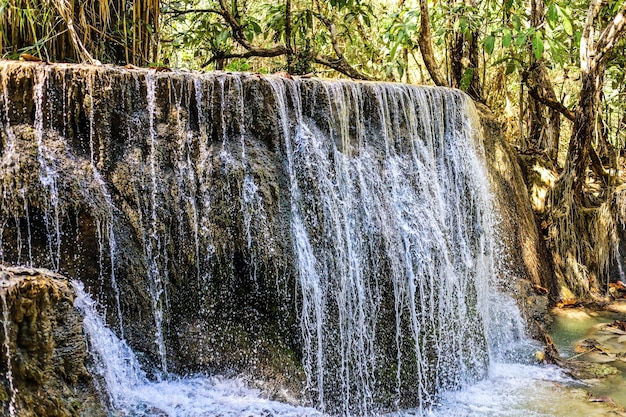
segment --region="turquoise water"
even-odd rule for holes
[[[617,320],[626,320],[626,315],[622,304],[616,306],[618,311],[597,311],[582,308],[560,309],[554,311],[554,322],[550,329],[550,333],[563,358],[571,358],[575,360],[574,346],[580,341],[593,336],[594,331],[602,324],[611,323]],[[608,364],[619,369],[622,373],[597,380],[589,381],[585,389],[595,396],[608,396],[621,406],[626,408],[626,362],[616,361]]]

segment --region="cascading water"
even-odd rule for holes
[[[337,108],[329,111],[330,136],[319,129],[329,129],[306,120],[301,109],[299,85],[270,79],[279,102],[292,101],[294,115],[282,115],[291,191],[292,227],[302,295],[302,316],[306,368],[311,388],[317,392],[319,405],[324,410],[326,391],[340,390],[342,412],[366,414],[376,410],[377,375],[382,365],[396,373],[395,395],[403,390],[403,371],[412,370],[412,389],[422,405],[432,403],[438,390],[457,386],[484,374],[487,363],[483,323],[486,318],[484,300],[494,274],[492,252],[494,227],[485,173],[473,144],[477,126],[472,124],[469,100],[457,92],[390,85],[357,86],[353,84],[335,83],[324,89],[327,101]],[[393,363],[381,358],[379,339],[387,337],[387,329],[379,330],[384,300],[382,285],[393,288],[393,318],[396,324],[392,347],[396,350]],[[376,100],[377,125],[363,126],[362,111],[365,89],[370,89]],[[295,128],[285,126],[295,119]],[[338,372],[328,372],[336,365]],[[336,338],[340,343],[328,343]]]
[[[10,332],[9,328],[10,324],[9,319],[9,311],[4,289],[0,294],[0,298],[2,302],[2,317],[3,331],[5,336],[3,346],[6,358],[7,367],[6,377],[9,387],[9,393],[8,391],[9,399],[8,411],[10,417],[16,417],[16,403],[17,391],[15,387],[14,388],[13,373],[12,354],[9,343],[9,336]],[[4,282],[1,284],[4,286]]]
[[[290,416],[319,415],[316,410],[292,406],[262,399],[257,391],[246,387],[243,381],[199,377],[156,382],[148,380],[131,348],[108,328],[96,309],[96,303],[84,290],[82,283],[72,282],[76,293],[75,305],[84,315],[83,327],[89,341],[89,351],[94,361],[94,372],[102,378],[112,406],[117,413],[134,416],[152,416],[161,415],[186,417],[218,415],[225,416],[256,415]]]
[[[132,414],[182,416],[238,413],[263,414],[266,406],[275,415],[307,415],[315,411],[262,400],[250,390],[227,402],[228,390],[243,391],[239,384],[203,377],[179,379],[180,374],[243,376],[253,380],[270,380],[324,412],[347,415],[367,415],[410,408],[421,414],[438,403],[441,393],[465,387],[487,376],[490,360],[508,360],[512,345],[525,339],[516,304],[497,290],[496,218],[483,159],[479,125],[471,101],[461,92],[446,89],[338,81],[298,80],[237,74],[163,74],[144,71],[98,70],[86,76],[63,67],[34,71],[35,120],[7,100],[7,86],[14,76],[9,65],[0,74],[5,96],[3,161],[19,139],[24,153],[32,152],[24,125],[33,125],[39,176],[29,177],[19,192],[11,188],[15,167],[4,168],[3,194],[12,198],[2,204],[2,261],[16,263],[23,248],[42,265],[80,278],[106,312],[106,321],[115,323],[117,335],[107,328],[80,284],[76,287],[94,360],[115,409]],[[63,108],[62,117],[49,114],[54,97]],[[28,219],[29,242],[18,238],[25,224]],[[169,392],[163,402],[154,402],[157,390]],[[94,104],[115,103],[94,113]],[[41,198],[17,199],[21,192]],[[69,96],[80,103],[66,108]]]

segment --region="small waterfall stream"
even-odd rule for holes
[[[459,91],[392,84],[288,79],[241,74],[163,74],[144,71],[98,70],[86,76],[63,69],[36,71],[33,88],[34,121],[10,103],[6,87],[13,76],[7,66],[0,72],[5,108],[0,117],[6,142],[2,150],[5,199],[1,207],[0,251],[3,262],[19,263],[23,258],[84,281],[75,285],[96,372],[102,378],[114,409],[125,415],[205,416],[210,415],[372,415],[397,410],[424,415],[451,391],[463,390],[490,376],[494,365],[510,362],[531,353],[515,301],[499,291],[498,279],[505,274],[498,262],[497,210],[492,201],[476,112],[469,98]],[[265,399],[237,378],[278,380],[315,408],[297,407]],[[24,174],[11,162],[34,152],[29,147],[29,122],[35,132],[38,179],[26,177],[20,190],[12,188],[13,178]]]
[[[89,351],[94,361],[94,372],[101,377],[116,415],[143,416],[147,417],[167,415],[172,417],[231,416],[249,415],[254,416],[282,416],[289,417],[322,415],[313,408],[296,407],[274,401],[264,400],[258,391],[247,387],[245,381],[216,377],[174,378],[164,381],[150,381],[142,370],[135,354],[125,341],[121,340],[108,328],[97,310],[95,301],[84,290],[82,283],[72,282],[77,295],[75,305],[84,315],[84,328],[89,340]]]
[[[13,362],[11,349],[9,343],[9,337],[5,336],[3,346],[7,364],[6,378],[9,386],[9,403],[8,405],[9,417],[16,417],[16,401],[17,391],[14,385],[13,376]],[[0,298],[2,302],[2,322],[4,334],[5,335],[9,335],[10,320],[5,290],[0,293]]]

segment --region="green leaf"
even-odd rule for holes
[[[485,51],[489,54],[491,54],[493,52],[495,44],[495,36],[490,36],[492,35],[488,36],[487,36],[484,41],[484,45]]]
[[[542,39],[541,38],[541,32],[537,31],[535,34],[532,39],[532,49],[534,53],[536,59],[538,60],[542,57],[544,49],[544,44]]]
[[[517,66],[515,61],[513,60],[509,60],[507,63],[505,71],[506,76],[507,75],[509,75],[515,72]]]
[[[504,32],[502,39],[502,45],[504,48],[508,48],[511,44],[512,38],[512,34],[510,30],[506,29]]]
[[[549,24],[551,29],[555,29],[557,22],[558,24],[558,20],[559,10],[558,12],[557,7],[555,4],[551,4],[548,9],[547,13],[546,14],[546,19]]]
[[[563,19],[563,28],[566,34],[570,36],[574,35],[573,34],[573,26],[571,21],[568,16],[564,13],[562,13]]]
[[[395,59],[395,57],[397,50],[400,45],[400,43],[398,42],[394,44],[390,52],[390,59],[393,60]]]
[[[474,73],[474,69],[472,68],[467,68],[464,73],[461,80],[460,87],[461,90],[466,91],[469,89]]]
[[[262,31],[262,29],[260,25],[255,21],[251,21],[250,24],[251,25],[253,30],[256,35],[260,34]]]
[[[560,65],[563,65],[566,57],[566,53],[564,48],[562,44],[555,40],[548,38],[548,42],[550,54],[554,62]]]

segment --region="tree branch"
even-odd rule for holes
[[[286,54],[287,52],[286,48],[281,45],[277,47],[273,48],[253,48],[242,53],[216,54],[207,61],[200,66],[205,67],[209,65],[219,59],[238,59],[256,57],[264,57],[264,58],[281,56]]]
[[[420,0],[420,30],[418,40],[421,54],[427,70],[435,84],[439,86],[448,86],[448,84],[444,77],[440,74],[438,65],[436,61],[432,47],[431,28],[428,12],[428,7],[427,0]]]
[[[610,174],[603,165],[599,156],[595,148],[594,148],[589,141],[589,152],[591,163],[591,167],[594,173],[603,179],[608,181]]]
[[[220,15],[220,16],[224,17],[224,13],[220,10],[216,9],[191,9],[185,10],[173,9],[163,12],[168,15],[169,15],[173,18],[188,14],[197,13],[207,13]]]
[[[331,37],[331,44],[337,58],[333,59],[333,57],[317,55],[313,57],[314,62],[324,65],[352,78],[362,80],[371,80],[371,77],[351,66],[345,58],[339,45],[336,27],[333,21],[327,18],[320,13],[318,17],[329,30]]]
[[[570,121],[575,121],[575,113],[569,109],[560,102],[550,97],[548,97],[544,94],[540,94],[538,87],[533,82],[529,82],[530,74],[535,68],[537,64],[533,64],[529,69],[523,72],[522,77],[522,81],[528,88],[528,92],[531,97],[535,100],[548,107],[559,112]]]
[[[596,62],[600,63],[609,57],[616,43],[626,30],[626,3],[624,3],[620,11],[619,11],[611,22],[601,33],[597,43],[597,52],[595,58]]]
[[[222,10],[222,15],[226,22],[231,28],[232,34],[234,39],[244,48],[249,51],[255,49],[263,49],[261,48],[256,48],[249,43],[246,38],[243,32],[243,28],[238,21],[236,17],[231,14],[225,0],[219,0],[220,6]]]
[[[575,114],[561,103],[557,101],[548,98],[544,96],[540,95],[537,88],[529,85],[529,93],[532,98],[546,106],[552,108],[560,113],[570,121],[574,121],[575,117]]]
[[[353,67],[342,57],[338,59],[333,59],[332,57],[317,55],[313,57],[313,61],[319,64],[326,66],[347,76],[353,79],[364,80],[371,80],[372,78]]]

